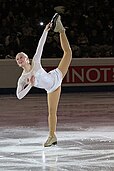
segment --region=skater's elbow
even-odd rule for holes
[[[17,92],[16,95],[19,100],[20,100],[24,97],[20,95],[22,94]]]
[[[22,98],[22,97],[18,95],[17,96],[17,97],[20,101]]]

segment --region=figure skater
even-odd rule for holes
[[[47,140],[44,144],[44,147],[49,147],[49,146],[57,144],[56,130],[57,120],[57,110],[61,92],[61,85],[62,81],[68,70],[72,57],[72,52],[66,35],[65,30],[61,21],[61,16],[57,13],[56,13],[49,24],[47,24],[39,41],[38,46],[36,50],[36,52],[32,60],[32,62],[30,65],[30,61],[28,57],[25,53],[21,52],[16,55],[16,61],[19,66],[23,68],[23,71],[19,79],[18,78],[18,83],[16,93],[18,99],[22,99],[29,91],[33,86],[38,88],[42,88],[46,90],[47,92],[48,111],[49,115],[48,115],[49,135]],[[47,36],[50,29],[54,29],[54,32],[58,32],[60,36],[60,41],[61,47],[63,51],[63,56],[57,68],[52,70],[49,72],[47,72],[42,68],[41,63],[41,58],[44,45],[46,41]]]

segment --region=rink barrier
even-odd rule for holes
[[[73,58],[73,59],[70,66],[66,76],[65,77],[63,81],[62,87],[84,87],[82,88],[87,87],[106,86],[113,86],[114,84],[114,58]],[[13,88],[15,89],[17,85],[17,81],[20,75],[21,75],[22,69],[18,67],[15,60],[13,59],[4,59],[0,60],[0,89],[9,89]],[[50,58],[46,59],[42,59],[42,65],[46,71],[50,71],[50,70],[55,68],[58,66],[60,59],[60,58],[56,59]]]

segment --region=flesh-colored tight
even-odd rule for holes
[[[57,88],[54,92],[50,93],[47,95],[48,105],[48,118],[49,132],[49,136],[54,136],[56,131],[57,119],[57,111],[60,97],[61,93],[61,87]],[[69,66],[71,62],[72,56],[72,52],[66,35],[65,31],[64,31],[60,33],[60,42],[63,52],[63,56],[58,66],[59,69],[62,73],[63,75],[63,79],[66,74],[68,70]]]

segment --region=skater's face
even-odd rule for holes
[[[23,67],[27,64],[29,63],[29,59],[27,55],[25,53],[21,52],[17,54],[16,57],[16,61],[18,65],[18,66]]]

